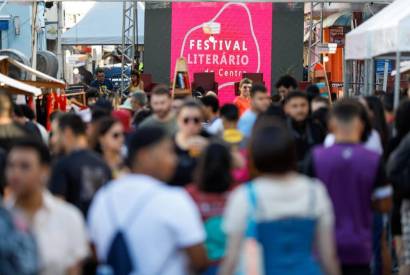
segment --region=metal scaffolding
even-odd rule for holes
[[[121,79],[120,94],[122,94],[127,90],[130,79],[129,72],[133,67],[135,63],[135,59],[137,39],[137,15],[138,1],[123,1],[123,11],[122,34],[122,44],[119,50],[122,57],[121,60]]]
[[[321,56],[315,52],[318,45],[323,43],[323,31],[324,9],[324,3],[322,2],[312,1],[310,4],[310,15],[308,27],[309,29],[308,51],[307,55],[308,61],[307,60],[308,66],[308,81],[310,82],[312,79],[312,71],[316,64],[320,62]],[[314,15],[315,8],[319,6],[320,8],[320,15],[319,20],[315,20]],[[316,57],[316,61],[314,61],[314,57]]]

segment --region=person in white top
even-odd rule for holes
[[[379,155],[383,155],[384,150],[383,147],[383,143],[381,137],[379,133],[376,129],[372,128],[372,124],[371,120],[372,112],[371,112],[368,104],[364,98],[359,98],[358,102],[361,103],[362,108],[361,113],[361,119],[365,126],[365,130],[362,138],[362,142],[365,148],[371,151],[378,153]],[[331,133],[326,136],[324,143],[324,147],[328,147],[332,146],[335,142],[335,136]]]
[[[233,274],[238,264],[242,244],[246,235],[256,237],[262,248],[262,260],[264,264],[264,274],[287,274],[291,269],[293,274],[323,274],[340,275],[333,234],[334,216],[332,206],[325,187],[319,182],[296,173],[296,154],[294,142],[288,130],[280,126],[258,124],[254,130],[250,143],[251,161],[259,176],[251,182],[236,189],[230,196],[225,210],[223,227],[228,237],[227,252],[220,274],[226,275]],[[314,255],[316,249],[318,261]],[[275,139],[275,143],[270,142]]]
[[[363,144],[365,148],[369,150],[377,153],[380,155],[384,154],[383,153],[383,148],[380,136],[378,132],[376,130],[372,129],[367,139]],[[335,142],[335,138],[334,134],[330,133],[326,137],[324,141],[324,146],[327,147],[333,146]]]
[[[104,263],[114,269],[109,263],[108,256],[112,251],[113,238],[121,228],[127,238],[127,245],[133,268],[133,274],[146,275],[181,275],[188,274],[192,271],[200,271],[207,267],[208,262],[203,244],[205,236],[198,211],[194,203],[184,189],[169,186],[164,183],[172,177],[175,168],[176,158],[171,140],[163,129],[155,127],[145,127],[137,130],[131,138],[129,146],[129,154],[128,165],[133,173],[110,183],[98,191],[91,205],[88,218],[89,236],[96,249],[97,257],[100,263]]]
[[[204,127],[207,132],[212,135],[220,135],[222,134],[224,129],[223,125],[222,120],[219,116],[219,102],[218,98],[211,95],[210,95],[203,97],[201,100],[204,106],[204,111],[206,123]]]
[[[63,275],[68,274],[72,275],[81,274],[81,262],[88,256],[89,249],[85,224],[81,213],[73,206],[53,196],[44,188],[49,174],[50,155],[48,149],[44,144],[31,140],[24,140],[16,143],[12,148],[9,154],[6,169],[6,178],[12,193],[5,203],[9,210],[14,214],[16,219],[28,226],[33,234],[38,246],[40,262],[39,274],[46,275]]]

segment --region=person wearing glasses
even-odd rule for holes
[[[173,178],[170,182],[171,185],[182,186],[192,183],[193,177],[193,173],[196,167],[197,159],[207,144],[206,135],[202,129],[203,116],[202,107],[199,103],[191,100],[184,102],[177,115],[177,120],[178,130],[174,138],[175,149],[178,159],[177,167]]]
[[[249,109],[251,104],[250,91],[252,87],[252,80],[248,79],[249,78],[245,78],[240,81],[239,87],[240,95],[234,99],[234,104],[238,107],[240,116],[247,110]]]
[[[122,173],[126,172],[125,166],[122,154],[125,141],[125,137],[124,133],[125,131],[124,127],[120,121],[115,118],[109,116],[104,118],[103,118],[98,122],[96,134],[96,146],[95,151],[101,154],[103,159],[111,169],[112,173],[114,179],[119,177]]]

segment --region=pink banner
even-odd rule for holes
[[[188,64],[191,83],[195,72],[214,72],[216,80],[219,85],[219,96],[221,103],[232,102],[235,96],[234,91],[234,82],[239,82],[244,72],[253,73],[262,72],[266,87],[270,88],[271,78],[271,55],[272,33],[272,3],[199,3],[172,3],[172,28],[171,51],[171,79],[173,79],[176,59],[183,55]]]

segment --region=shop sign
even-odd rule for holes
[[[345,43],[345,38],[344,27],[340,26],[336,26],[334,27],[330,27],[330,43],[335,43],[340,47],[344,47]]]

